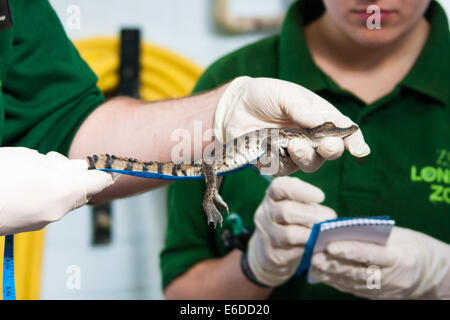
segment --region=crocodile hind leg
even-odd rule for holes
[[[221,211],[223,211],[227,213],[229,213],[229,209],[228,206],[222,198],[219,193],[221,182],[222,184],[223,176],[219,176],[218,178],[217,176],[217,186],[215,191],[214,202],[215,206]]]
[[[205,179],[206,187],[203,199],[203,207],[207,217],[208,224],[213,223],[215,228],[218,221],[222,226],[223,219],[221,214],[215,205],[215,201],[221,205],[224,203],[220,196],[219,197],[221,201],[217,201],[218,190],[217,192],[218,183],[217,174],[212,164],[208,164],[204,161],[202,164],[202,172]]]

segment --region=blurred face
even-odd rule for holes
[[[377,46],[390,43],[398,39],[416,26],[423,16],[431,0],[323,0],[327,13],[329,17],[337,28],[358,43],[365,46]],[[367,12],[368,6],[372,6],[369,13]],[[377,21],[381,29],[376,28]]]

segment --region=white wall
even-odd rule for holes
[[[46,299],[154,299],[163,298],[160,287],[159,254],[164,237],[166,188],[113,203],[113,240],[111,244],[103,246],[91,246],[91,211],[87,207],[74,211],[57,223],[53,224],[47,228],[43,268],[41,298]],[[139,26],[143,31],[144,40],[168,48],[189,58],[200,65],[205,67],[224,54],[266,35],[262,33],[242,36],[225,36],[217,33],[214,28],[211,16],[211,0],[81,0],[50,0],[71,38],[75,39],[99,36],[115,36],[122,26]],[[288,1],[278,0],[230,0],[234,11],[241,13],[250,13],[255,11],[267,14],[279,12]],[[81,288],[77,290],[68,290],[66,283],[68,276],[65,269],[72,265],[80,266],[81,275]],[[72,4],[81,8],[81,29],[69,29],[67,23],[68,15],[67,10]],[[449,13],[450,11],[450,0],[440,0]]]
[[[95,35],[116,35],[122,26],[137,26],[142,28],[144,40],[166,47],[182,54],[201,65],[206,66],[224,54],[264,35],[227,36],[221,35],[215,32],[211,13],[213,0],[92,0],[50,0],[63,22],[67,21],[68,15],[67,8],[75,4],[81,8],[81,30],[69,29],[65,23],[66,31],[72,39],[91,37]],[[284,3],[293,0],[229,0],[232,11],[238,13],[252,12],[256,6],[258,13],[267,14],[281,12],[285,6]]]

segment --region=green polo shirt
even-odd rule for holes
[[[0,146],[26,146],[44,152],[54,150],[67,154],[74,135],[78,128],[89,113],[103,102],[103,96],[96,86],[97,78],[80,56],[66,35],[56,14],[47,0],[10,0],[11,14],[13,23],[12,27],[0,30],[0,79],[1,83],[0,100]]]
[[[317,172],[308,174],[298,172],[293,175],[321,188],[327,194],[324,204],[332,208],[342,217],[371,216],[389,215],[397,221],[397,225],[419,231],[446,242],[450,242],[450,53],[449,28],[445,12],[436,2],[432,2],[426,14],[431,26],[431,32],[423,51],[410,72],[390,94],[371,104],[367,105],[348,91],[342,89],[329,77],[316,66],[308,50],[303,31],[304,25],[320,15],[324,10],[320,1],[296,2],[288,11],[280,34],[260,41],[221,58],[206,71],[195,88],[196,92],[213,88],[238,76],[271,77],[288,80],[306,87],[322,96],[359,125],[372,151],[371,155],[364,159],[356,159],[347,152],[339,159],[327,162]],[[224,256],[228,252],[221,239],[223,228],[219,227],[215,230],[206,224],[206,218],[201,205],[204,188],[204,182],[190,181],[171,184],[168,200],[169,216],[165,247],[161,255],[161,265],[164,288],[174,279],[200,261]],[[253,215],[264,195],[269,182],[250,169],[225,177],[220,192],[232,212],[238,212],[247,228],[254,230]],[[310,285],[303,280],[294,276],[285,284],[275,289],[270,298],[319,299],[344,299],[353,297],[322,284]]]

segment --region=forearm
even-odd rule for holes
[[[224,257],[219,259],[213,259],[198,263],[188,271],[177,278],[166,288],[165,293],[167,299],[266,299],[271,293],[273,289],[260,287],[250,282],[244,275],[240,267],[241,251],[235,250]]]
[[[180,99],[144,103],[134,99],[122,97],[113,99],[105,103],[94,111],[84,122],[74,137],[69,153],[69,158],[84,158],[89,155],[105,153],[134,158],[146,161],[171,161],[172,148],[181,142],[178,140],[172,141],[171,137],[175,129],[183,129],[190,134],[191,155],[201,155],[202,148],[210,142],[203,139],[205,131],[212,128],[216,106],[226,87],[222,87],[202,94]],[[100,202],[122,197],[145,191],[162,185],[166,182],[160,180],[146,179],[122,176],[117,183],[93,198],[92,202]]]

